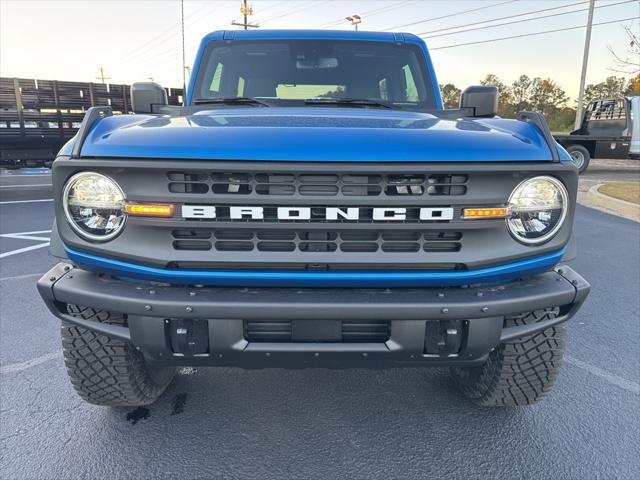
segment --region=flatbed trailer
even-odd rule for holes
[[[132,113],[129,85],[0,77],[0,167],[31,166],[40,166],[49,164],[63,145],[76,134],[87,109],[97,105],[110,105],[115,115]],[[179,105],[182,100],[182,89],[169,89],[167,91],[169,104]]]
[[[554,134],[555,140],[566,149],[571,156],[574,163],[582,173],[587,168],[591,158],[603,158],[624,159],[629,158],[632,138],[633,124],[632,106],[634,97],[620,97],[611,99],[603,99],[590,102],[586,109],[580,128],[568,134]]]

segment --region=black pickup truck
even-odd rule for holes
[[[595,100],[589,103],[586,109],[580,128],[567,134],[554,134],[556,141],[562,145],[571,156],[573,162],[581,172],[586,171],[591,158],[627,158],[631,155],[630,146],[632,142],[633,122],[633,106],[638,97],[619,97],[619,98]]]

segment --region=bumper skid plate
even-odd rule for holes
[[[502,342],[515,341],[568,320],[578,309],[588,294],[589,284],[570,268],[563,266],[539,275],[502,285],[455,288],[335,289],[301,288],[258,288],[173,286],[126,281],[80,269],[60,262],[38,281],[38,290],[53,314],[64,321],[132,343],[151,361],[176,365],[238,366],[249,368],[280,367],[390,367],[404,365],[473,365],[483,362],[490,351]],[[67,314],[68,303],[122,313],[127,316],[127,327],[86,320]],[[503,328],[504,317],[535,310],[550,310],[538,323]]]

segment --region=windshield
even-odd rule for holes
[[[370,105],[375,106],[376,101],[398,108],[431,109],[435,107],[424,57],[419,47],[415,45],[362,41],[304,40],[240,41],[212,43],[206,51],[196,84],[194,98],[196,102],[219,98],[226,99],[240,97],[268,100],[271,106],[330,105],[343,99],[371,100]],[[326,100],[322,102],[304,102],[318,99]]]

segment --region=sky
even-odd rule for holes
[[[585,36],[585,28],[469,45],[459,44],[586,25],[588,0],[253,0],[251,22],[270,29],[300,28],[353,29],[345,17],[354,14],[362,15],[361,30],[412,32],[423,37],[430,49],[440,83],[453,83],[460,88],[475,84],[488,73],[496,74],[504,83],[510,83],[523,73],[531,77],[552,77],[573,98],[577,97]],[[180,87],[182,82],[181,4],[178,0],[0,0],[0,76],[11,77],[85,81],[97,81],[101,66],[109,83],[128,83],[152,79],[167,87]],[[640,34],[640,19],[619,21],[640,16],[640,0],[595,0],[594,23],[615,22],[593,27],[587,77],[587,83],[597,83],[612,75],[618,75],[609,47],[623,54],[628,44],[625,25]],[[231,22],[240,20],[240,0],[184,0],[186,65],[191,66],[201,37],[214,30],[237,29]],[[509,25],[490,26],[518,21]]]

